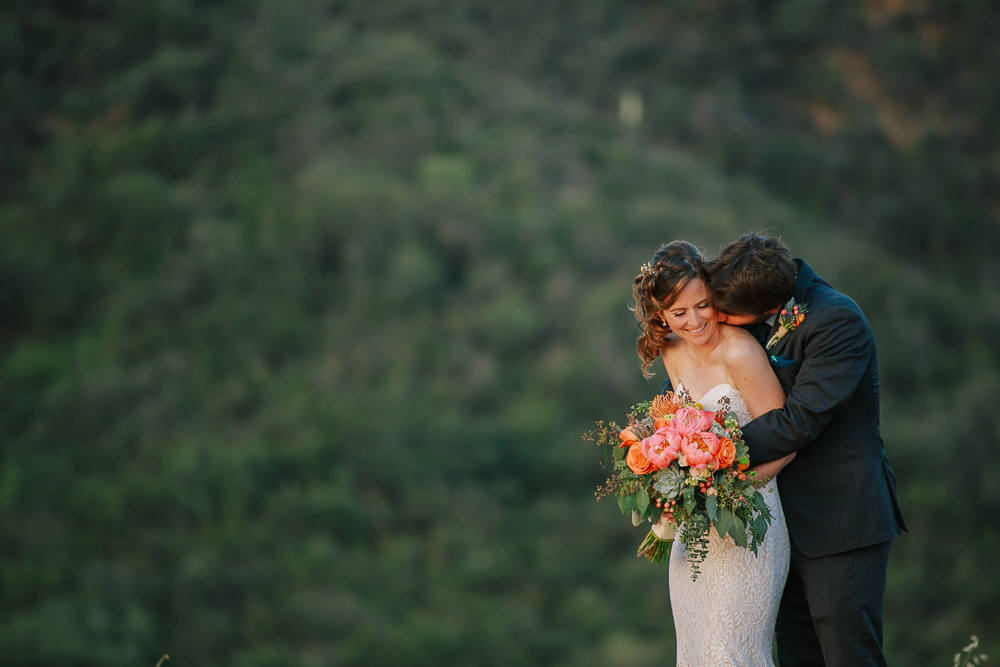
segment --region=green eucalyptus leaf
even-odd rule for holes
[[[641,488],[635,495],[637,508],[640,513],[646,515],[650,505],[649,495]]]
[[[696,506],[696,501],[693,487],[688,486],[683,489],[683,496],[685,509],[689,514],[693,513]]]
[[[717,532],[720,538],[724,538],[729,531],[734,518],[730,511],[724,507],[718,507],[717,518],[715,522]]]
[[[765,517],[758,515],[754,521],[754,530],[757,540],[763,540],[767,532],[769,525],[769,523]]]
[[[752,497],[752,501],[754,505],[765,518],[770,519],[771,517],[770,509],[763,497],[763,494],[759,493],[755,493]]]
[[[745,548],[747,547],[746,530],[744,522],[737,516],[733,516],[733,523],[730,527],[729,533],[733,538],[736,545]]]
[[[622,513],[625,514],[627,510],[626,497],[618,495],[616,498],[617,503]]]
[[[706,500],[706,509],[708,516],[710,520],[715,521],[717,517],[718,505],[717,498],[714,496],[709,496]]]

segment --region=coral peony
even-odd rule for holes
[[[714,412],[701,410],[694,408],[685,407],[677,410],[671,423],[671,427],[675,429],[683,435],[706,431],[710,428],[715,416]]]
[[[642,451],[646,458],[658,469],[663,469],[667,467],[677,458],[678,448],[670,443],[664,435],[660,433],[655,434],[641,441],[641,445]]]
[[[719,438],[711,432],[705,431],[691,435],[686,439],[681,448],[685,456],[687,464],[691,467],[703,470],[711,463],[716,469],[720,466],[716,456],[719,450]]]
[[[640,475],[648,474],[656,471],[657,469],[647,458],[643,453],[641,445],[637,442],[632,444],[626,456],[626,463],[633,473]]]

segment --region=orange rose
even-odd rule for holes
[[[626,456],[626,462],[629,468],[637,475],[645,475],[656,471],[657,469],[646,457],[642,452],[641,447],[638,443],[633,443]]]
[[[640,441],[630,429],[626,428],[621,431],[619,435],[620,440],[622,441],[619,447],[624,447],[629,446]]]
[[[716,455],[721,469],[731,466],[735,459],[736,453],[735,445],[731,439],[727,437],[720,438],[720,440],[718,453]]]
[[[654,430],[662,428],[669,424],[669,420],[662,418],[654,418]]]

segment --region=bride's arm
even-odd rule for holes
[[[732,384],[739,390],[752,417],[756,418],[772,410],[782,408],[785,402],[785,394],[767,360],[766,353],[752,336],[742,330],[735,330],[725,343],[722,352],[723,362]],[[795,458],[795,452],[782,458],[753,466],[750,470],[765,478],[773,478],[789,463]]]

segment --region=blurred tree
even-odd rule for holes
[[[884,387],[884,433],[913,531],[895,546],[887,605],[887,647],[893,663],[943,665],[972,631],[995,651],[999,578],[990,574],[998,528],[985,519],[1000,497],[987,465],[1000,437],[989,417],[1000,350],[990,209],[993,139],[988,42],[995,6],[773,3],[546,3],[164,0],[150,3],[7,3],[0,11],[3,101],[0,114],[0,501],[0,654],[16,665],[152,664],[164,652],[187,665],[652,665],[671,660],[673,641],[665,574],[631,558],[637,535],[613,507],[593,504],[597,455],[577,439],[595,418],[613,418],[657,389],[640,378],[628,305],[631,278],[661,241],[685,237],[710,250],[747,229],[772,228],[868,311],[880,342]],[[920,105],[951,85],[941,112],[950,131],[926,130]],[[627,128],[618,121],[623,93],[642,101]],[[902,75],[919,62],[940,73],[926,80]],[[939,46],[913,50],[918,37]]]

